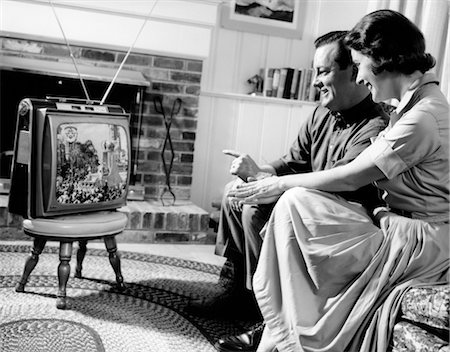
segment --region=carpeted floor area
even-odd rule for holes
[[[207,318],[193,315],[186,309],[190,300],[219,294],[223,288],[218,282],[220,266],[175,258],[121,251],[122,272],[126,286],[125,291],[119,292],[114,288],[115,276],[109,263],[106,250],[89,249],[83,264],[83,279],[74,278],[75,252],[71,262],[72,269],[67,288],[68,310],[56,310],[58,247],[46,247],[25,288],[25,293],[16,293],[13,288],[21,276],[25,260],[32,247],[25,245],[0,245],[0,352],[33,351],[54,352],[58,351],[157,352],[189,352],[214,351],[213,344],[220,336],[239,333],[256,322],[239,316]]]

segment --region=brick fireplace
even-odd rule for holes
[[[128,107],[132,115],[131,124],[132,144],[133,148],[132,157],[137,166],[133,170],[132,184],[139,186],[144,190],[144,200],[129,200],[127,206],[121,209],[127,213],[129,218],[128,229],[123,239],[151,242],[172,240],[202,242],[207,241],[209,214],[190,202],[190,196],[200,88],[202,61],[193,59],[131,53],[122,69],[131,72],[139,72],[147,84],[141,87],[141,102],[136,101]],[[68,48],[64,44],[5,37],[0,37],[1,46],[0,55],[0,69],[5,69],[1,62],[27,61],[38,62],[40,67],[51,66],[56,63],[70,65],[71,61]],[[161,97],[167,115],[169,115],[175,99],[180,98],[182,103],[180,111],[173,120],[170,131],[174,152],[173,166],[170,175],[170,183],[176,198],[176,204],[163,206],[160,197],[166,186],[166,178],[161,157],[161,152],[166,134],[163,116],[154,109],[154,97]],[[71,45],[77,64],[95,71],[95,68],[115,72],[123,60],[126,52],[100,49]],[[7,213],[6,202],[4,195],[0,202],[0,227],[18,227],[21,220]],[[165,153],[168,161],[170,157],[168,147]],[[14,71],[14,66],[6,69]],[[21,66],[20,71],[25,71]]]

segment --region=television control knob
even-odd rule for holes
[[[20,116],[22,116],[27,115],[31,109],[31,105],[25,100],[23,100],[19,103],[18,112]]]

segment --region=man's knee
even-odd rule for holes
[[[269,213],[264,207],[257,205],[244,205],[242,211],[242,221],[244,229],[253,229],[253,232],[258,233],[262,228],[267,221],[269,217]]]

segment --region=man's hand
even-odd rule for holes
[[[256,181],[251,181],[247,183],[243,183],[230,190],[227,195],[233,199],[239,200],[241,204],[267,204],[276,202],[285,190],[284,190],[282,182],[280,182],[280,178],[276,176],[262,178]]]
[[[237,151],[231,150],[223,150],[223,154],[229,155],[235,157],[235,158],[231,164],[230,169],[230,173],[237,176],[246,182],[249,177],[256,177],[256,175],[262,171],[256,163],[248,154],[244,154]]]

